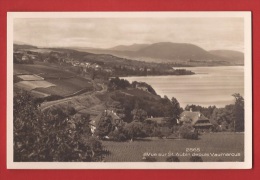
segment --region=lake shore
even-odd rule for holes
[[[174,97],[179,101],[182,107],[184,107],[188,104],[195,104],[203,106],[207,106],[214,105],[218,107],[223,107],[226,105],[233,103],[234,99],[233,100],[232,94],[237,93],[244,94],[244,66],[220,66],[216,67],[190,67],[187,69],[195,72],[195,74],[191,76],[174,76],[170,75],[158,76],[140,76],[122,77],[130,82],[137,81],[141,81],[151,85],[155,90],[158,95],[162,96],[167,95],[169,98]]]

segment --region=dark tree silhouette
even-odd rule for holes
[[[234,126],[234,130],[237,132],[243,132],[244,130],[244,98],[239,94],[237,93],[232,95],[235,99],[235,103],[233,111]]]
[[[106,114],[107,113],[103,113],[100,119],[97,123],[95,134],[100,137],[103,138],[103,137],[108,135],[113,129],[112,121],[112,117],[111,116]]]

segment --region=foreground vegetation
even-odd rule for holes
[[[89,117],[83,116],[76,116],[74,108],[67,106],[67,108],[63,109],[55,107],[51,108],[43,113],[37,107],[31,96],[25,92],[19,92],[14,98],[14,108],[13,129],[14,143],[14,162],[50,162],[54,161],[58,162],[79,161],[101,161],[103,156],[106,153],[102,149],[101,143],[91,136],[90,128],[88,123]]]

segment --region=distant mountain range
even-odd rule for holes
[[[71,47],[65,49],[71,49],[83,52],[98,54],[107,54],[123,58],[142,61],[151,62],[168,63],[172,63],[181,65],[194,66],[208,66],[231,65],[244,65],[244,53],[238,51],[226,50],[215,50],[207,51],[198,46],[193,44],[184,43],[160,42],[159,43],[149,44],[144,44],[122,45],[117,46],[107,49],[98,49],[87,47],[88,48],[78,47]],[[38,48],[35,46],[27,45],[23,44],[23,45],[14,44],[14,49],[21,48],[25,49],[29,49]]]
[[[119,45],[108,49],[108,50],[121,51],[137,51],[150,45],[151,44],[134,44],[130,45]]]
[[[35,46],[23,44],[14,44],[13,46],[14,50],[19,49],[35,49],[38,47]]]
[[[212,50],[208,52],[210,53],[217,56],[229,59],[231,63],[232,62],[242,64],[244,63],[244,53],[238,51],[228,50]]]
[[[144,44],[122,45],[116,46],[112,48],[106,49],[74,48],[74,49],[87,52],[99,54],[110,54],[116,56],[138,60],[152,62],[178,63],[182,64],[184,63],[193,65],[197,63],[206,65],[207,63],[213,65],[244,65],[244,54],[238,51],[222,50],[217,50],[207,51],[198,46],[193,44],[184,43],[158,42],[160,43],[148,44]]]

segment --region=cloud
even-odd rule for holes
[[[64,19],[44,18],[46,19],[24,19],[20,18],[14,20],[14,40],[38,46],[62,46],[66,47],[73,46],[79,46],[103,48],[107,48],[122,44],[145,43],[168,42],[191,43],[196,44],[207,50],[216,49],[226,49],[243,50],[244,42],[244,27],[242,18],[96,18]]]

